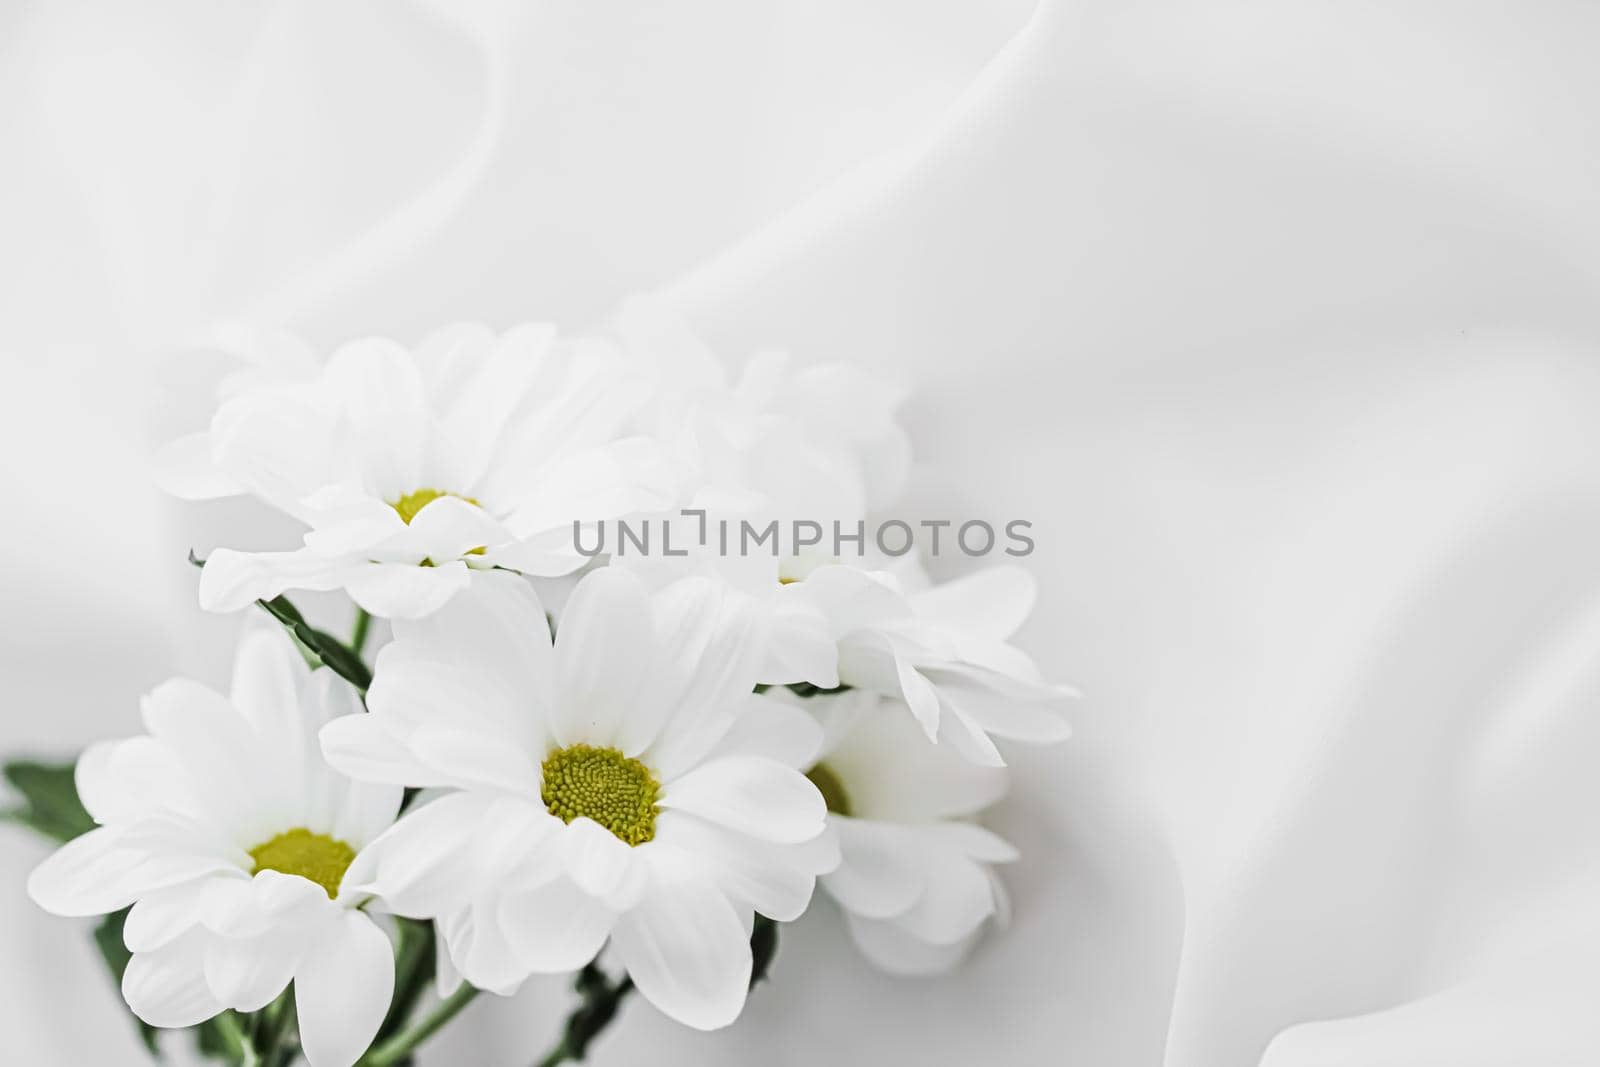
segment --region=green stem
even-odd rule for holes
[[[597,965],[591,962],[578,973],[574,984],[581,1001],[568,1017],[560,1042],[538,1063],[537,1067],[557,1067],[562,1063],[583,1061],[591,1043],[613,1020],[623,999],[634,987],[631,978],[625,975],[614,984]],[[778,923],[758,914],[754,918],[751,940],[752,961],[751,988],[766,978],[778,947]]]
[[[372,617],[370,613],[363,609],[358,608],[353,630],[349,643],[350,650],[358,657],[362,654],[370,632]]]
[[[240,1067],[260,1067],[262,1060],[240,1022],[239,1016],[231,1011],[226,1011],[215,1017],[214,1025],[225,1043],[231,1059],[236,1057]]]
[[[405,1059],[408,1054],[442,1028],[475,998],[479,991],[472,986],[463,984],[458,990],[415,1026],[370,1050],[359,1062],[358,1067],[391,1067]]]
[[[555,1067],[568,1061],[579,1062],[585,1058],[590,1042],[607,1027],[614,1017],[622,1000],[633,988],[632,979],[626,975],[614,984],[598,966],[591,962],[580,971],[575,981],[575,987],[582,999],[580,1005],[569,1015],[560,1042],[539,1062],[538,1067]]]
[[[277,1067],[290,1061],[293,1054],[284,1041],[294,1010],[292,990],[286,989],[276,1000],[260,1013],[257,1018],[254,1043],[258,1049],[263,1067]]]

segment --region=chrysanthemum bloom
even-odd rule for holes
[[[269,552],[213,551],[200,581],[200,602],[210,610],[228,611],[291,589],[344,589],[362,608],[384,617],[416,617],[434,610],[467,584],[470,568],[504,567],[539,575],[565,574],[585,562],[573,544],[573,521],[589,522],[665,505],[657,486],[658,450],[644,439],[623,437],[622,425],[646,396],[644,384],[623,374],[615,349],[587,342],[558,342],[548,326],[520,326],[497,338],[482,326],[458,325],[433,334],[412,351],[380,338],[347,343],[311,376],[292,380],[262,378],[233,391],[217,411],[207,432],[172,443],[159,459],[164,485],[189,499],[250,493],[310,526],[299,549]]]
[[[874,694],[855,691],[799,701],[825,725],[825,739],[809,765],[808,775],[825,797],[841,853],[840,866],[822,877],[823,888],[843,908],[853,940],[872,963],[897,974],[927,974],[949,969],[963,958],[990,919],[1006,921],[1009,900],[991,866],[1018,858],[1011,845],[970,820],[1001,797],[1006,787],[1005,769],[973,765],[947,747],[931,744],[903,709]],[[767,700],[794,700],[786,694],[774,693]]]
[[[366,717],[334,722],[323,733],[324,751],[335,766],[364,779],[446,791],[401,821],[363,854],[351,875],[400,915],[435,919],[455,968],[476,987],[508,993],[532,973],[566,971],[590,962],[605,942],[645,997],[675,1019],[705,1030],[731,1023],[742,1008],[753,964],[748,939],[755,911],[780,921],[797,917],[808,904],[816,876],[836,862],[821,795],[801,773],[772,755],[788,745],[817,742],[815,723],[764,713],[751,693],[760,640],[742,609],[716,583],[690,578],[649,596],[636,577],[605,568],[582,579],[566,607],[553,645],[542,607],[526,581],[503,573],[480,575],[469,589],[429,618],[396,624],[396,639],[380,653]]]
[[[1044,681],[1032,660],[1008,641],[1032,610],[1037,588],[1031,575],[1016,566],[995,566],[940,585],[927,585],[917,569],[903,568],[897,573],[830,564],[813,570],[802,580],[804,592],[830,622],[838,648],[837,676],[842,684],[896,698],[908,708],[929,740],[949,745],[973,763],[1004,766],[992,736],[1030,743],[1057,743],[1070,735],[1065,709],[1075,694],[1069,687]]]
[[[38,905],[56,914],[83,917],[132,907],[125,924],[125,942],[133,954],[123,979],[123,995],[137,1016],[158,1028],[191,1026],[224,1010],[259,1011],[294,981],[301,1042],[312,1067],[349,1067],[367,1048],[388,1009],[394,981],[392,951],[386,935],[360,907],[370,896],[347,888],[346,871],[361,849],[393,822],[403,794],[398,787],[351,782],[328,767],[317,744],[317,730],[339,715],[361,711],[353,691],[327,669],[310,670],[282,633],[255,629],[240,646],[229,697],[187,679],[169,680],[142,702],[146,735],[90,747],[77,765],[77,789],[99,827],[63,846],[32,873],[27,889]]]

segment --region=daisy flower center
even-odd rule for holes
[[[851,805],[848,793],[840,776],[824,763],[819,763],[806,772],[806,776],[817,789],[824,799],[828,812],[843,816],[851,816]]]
[[[437,489],[425,488],[415,490],[404,495],[390,504],[399,515],[405,524],[409,525],[418,513],[429,504],[442,497],[455,497],[475,506],[481,506],[478,501],[470,497]]]
[[[553,751],[542,764],[543,782],[540,794],[550,813],[569,823],[582,816],[599,823],[628,845],[639,845],[653,839],[660,785],[645,765],[614,748],[577,744]]]
[[[328,835],[315,833],[305,828],[293,828],[248,851],[254,862],[253,875],[267,869],[302,877],[321,886],[330,898],[336,897],[344,874],[356,855],[355,851],[349,844]]]

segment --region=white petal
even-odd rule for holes
[[[368,892],[381,896],[389,910],[406,917],[424,919],[464,906],[473,889],[463,883],[462,873],[469,863],[477,831],[494,801],[490,796],[459,793],[448,795],[410,811],[357,855],[345,875],[343,893]]]
[[[532,537],[544,531],[560,531],[576,566],[583,561],[572,545],[572,522],[590,522],[664,510],[672,505],[671,485],[658,442],[640,436],[547,458],[530,477],[500,497],[522,501],[506,520],[508,526],[521,537]],[[508,468],[509,456],[502,456],[496,467],[496,478],[502,478]]]
[[[453,784],[448,777],[417,757],[403,740],[395,736],[377,715],[343,717],[327,724],[319,734],[324,757],[329,764],[343,774],[360,781],[402,786],[425,787]]]
[[[521,749],[527,756],[543,756],[548,745],[541,725],[535,718],[528,695],[513,690],[509,671],[483,672],[471,660],[452,662],[441,658],[449,653],[426,640],[407,636],[380,652],[374,682],[368,694],[368,705],[389,731],[405,740],[420,757],[428,754],[416,745],[414,736],[419,730],[444,728],[482,738],[494,744]]]
[[[272,729],[283,716],[295,714],[299,706],[301,689],[311,673],[304,659],[278,626],[263,624],[249,626],[241,638],[235,653],[229,700],[230,705],[259,728]]]
[[[414,562],[429,558],[436,563],[465,556],[478,550],[503,545],[512,539],[510,533],[480,506],[454,496],[441,496],[426,504],[391,541],[379,547],[381,558],[390,558],[387,552],[396,551],[404,561]]]
[[[930,740],[938,736],[941,715],[939,695],[932,683],[908,662],[897,658],[896,665],[900,695]]]
[[[390,340],[371,338],[348,343],[332,354],[326,367],[324,381],[341,396],[346,435],[341,452],[354,458],[368,487],[387,500],[420,488],[428,429],[431,422],[422,377],[412,354]]]
[[[1035,744],[1057,743],[1070,737],[1071,729],[1066,713],[1072,697],[1071,689],[1039,683],[1026,683],[974,668],[927,669],[926,674],[948,706],[958,708],[965,717],[987,733]]]
[[[122,993],[129,1006],[138,1017],[152,1026],[173,1028],[190,1026],[210,1018],[226,1007],[211,993],[204,976],[203,959],[204,948],[208,935],[196,931],[158,950],[133,955],[123,976]]]
[[[417,348],[417,361],[427,378],[431,401],[441,413],[436,447],[446,453],[437,463],[449,473],[445,480],[464,489],[475,486],[496,455],[504,426],[526,395],[555,334],[554,327],[532,324],[513,328],[498,340],[483,326],[462,323],[430,334]]]
[[[313,922],[331,906],[324,887],[303,877],[269,869],[258,872],[250,879],[245,892],[227,891],[211,903],[206,920],[208,928],[225,937],[247,939],[271,935],[280,930]]]
[[[499,925],[524,968],[535,973],[554,973],[574,970],[585,965],[596,956],[609,934],[617,914],[563,876],[530,891],[502,895],[498,903]]]
[[[734,900],[770,918],[787,922],[798,918],[809,906],[817,875],[838,865],[839,855],[835,834],[827,833],[801,845],[777,844],[740,835],[681,812],[665,812],[657,819],[657,841],[696,856],[707,877]]]
[[[710,761],[665,785],[659,803],[663,809],[685,811],[761,840],[795,843],[811,840],[823,831],[827,808],[815,787],[800,773],[773,760],[750,756],[725,756]]]
[[[379,554],[379,547],[405,534],[407,526],[392,504],[347,485],[329,487],[312,495],[302,506],[314,528],[304,535],[304,545],[309,551],[329,557],[351,557],[359,559],[388,559],[392,557]],[[397,561],[419,563],[423,555],[403,560],[393,556]]]
[[[393,950],[386,936],[371,919],[359,911],[345,910],[332,922],[297,969],[295,976],[295,996],[300,1038],[310,1067],[349,1067],[368,1049],[388,1010],[394,986]]]
[[[474,702],[493,702],[491,707],[465,709],[472,714],[496,713],[506,725],[521,723],[531,717],[548,718],[552,701],[550,678],[553,673],[552,640],[543,605],[530,584],[519,576],[498,572],[472,572],[469,588],[427,619],[397,621],[395,628],[396,642],[384,650],[379,660],[379,686],[384,672],[404,661],[451,665],[475,683]]]
[[[637,859],[637,850],[592,820],[580,817],[567,825],[561,835],[564,870],[576,886],[614,910],[622,910],[633,905],[644,888],[645,871]]]
[[[993,741],[980,725],[957,706],[945,704],[937,739],[942,744],[948,745],[964,758],[977,765],[997,768],[1005,766],[1005,762]]]
[[[903,914],[915,904],[924,890],[924,871],[916,837],[899,826],[849,818],[835,818],[830,821],[837,833],[841,852],[841,861],[838,868],[822,877],[824,888],[849,912],[871,918],[885,918]]]
[[[359,850],[387,829],[395,820],[404,797],[404,789],[398,785],[377,785],[353,781],[348,783],[338,804],[331,832],[332,836]]]
[[[634,724],[629,721],[642,708],[660,708],[656,694],[640,690],[657,648],[651,601],[639,579],[629,573],[608,568],[590,573],[579,582],[561,619],[555,647],[556,707],[552,724],[555,740],[562,745],[582,743],[619,747],[626,755],[636,755],[650,739],[660,721]]]
[[[933,944],[951,944],[967,936],[996,910],[988,868],[949,847],[940,847],[939,843],[924,836],[926,843],[921,851],[924,890],[912,908],[894,918],[896,926],[918,939]]]
[[[243,392],[225,402],[213,417],[210,429],[212,454],[217,466],[246,489],[290,514],[305,519],[299,502],[321,487],[338,480],[337,461],[336,421],[332,414],[316,402],[309,387],[291,384],[264,387]]]
[[[800,582],[780,587],[774,597],[772,627],[767,653],[758,678],[761,683],[781,686],[804,681],[824,689],[838,686],[838,652],[832,624],[816,607]]]
[[[932,975],[947,972],[959,964],[982,933],[980,929],[951,944],[934,944],[920,940],[891,921],[869,920],[854,914],[847,914],[847,923],[852,939],[860,950],[874,965],[891,974],[910,976]]]
[[[208,822],[242,833],[253,832],[268,811],[273,792],[271,781],[277,768],[264,768],[255,761],[256,736],[250,725],[220,694],[192,680],[177,677],[155,688],[141,700],[141,713],[150,736],[171,752],[187,778]]]
[[[496,790],[536,799],[540,763],[515,741],[484,732],[473,732],[440,725],[420,728],[409,739],[410,748],[452,784],[462,788]]]
[[[144,894],[176,885],[214,871],[231,869],[227,859],[195,850],[179,829],[153,831],[120,827],[99,827],[67,843],[35,868],[28,879],[28,895],[44,910],[61,916],[83,916],[104,914],[124,908]]]
[[[439,916],[435,926],[447,945],[453,966],[458,969],[466,981],[479,988],[504,996],[512,995],[531,973],[513,949],[511,940],[500,926],[497,907],[498,894],[490,894],[473,901],[470,906]]]
[[[890,696],[899,696],[901,691],[898,658],[888,635],[874,630],[861,630],[846,635],[840,639],[838,646],[838,669],[841,682],[853,688],[867,690]]]
[[[286,988],[300,959],[304,947],[301,938],[285,932],[274,931],[262,936],[244,939],[214,936],[207,942],[204,963],[205,978],[213,996],[235,1010],[249,1012],[261,1010]]]
[[[572,549],[573,537],[569,527],[539,533],[496,549],[492,548],[481,558],[481,562],[532,578],[546,580],[572,577],[592,560]],[[593,543],[593,536],[585,531],[583,543],[587,546]]]
[[[171,942],[202,921],[201,903],[206,879],[198,879],[145,895],[133,904],[124,924],[123,939],[127,948],[134,953],[155,950]]]
[[[797,770],[807,770],[816,762],[823,745],[823,731],[817,720],[796,704],[774,694],[750,695],[742,703],[743,709],[717,746],[716,755],[748,755],[765,757]]]
[[[804,698],[780,691],[767,695],[781,700],[788,700],[800,705],[819,722],[823,731],[822,756],[827,759],[856,732],[858,724],[869,715],[898,722],[903,713],[905,723],[915,728],[915,724],[908,712],[900,708],[890,712],[883,709],[884,699],[878,694],[867,690],[847,689],[837,693],[819,694]],[[925,738],[921,738],[926,748],[931,748]]]
[[[146,735],[119,741],[105,741],[94,744],[80,757],[75,770],[75,785],[84,808],[100,823],[127,822],[155,814],[196,817],[205,811],[194,796],[189,777],[170,749]]]
[[[646,689],[651,699],[660,703],[659,716],[671,719],[658,741],[650,747],[647,761],[662,774],[671,778],[704,757],[732,725],[759,677],[765,631],[759,624],[755,601],[710,578],[691,577],[671,584],[654,597],[658,638],[657,657]]]
[[[999,836],[983,827],[971,823],[951,821],[928,824],[920,828],[921,832],[973,859],[987,863],[1011,863],[1020,857],[1016,848]]]
[[[230,612],[242,609],[258,599],[270,599],[290,589],[325,591],[339,588],[363,564],[353,564],[347,557],[330,557],[304,549],[296,551],[249,553],[218,547],[207,558],[199,583],[199,604],[205,611]]]
[[[907,823],[970,815],[997,801],[1005,792],[1008,777],[1004,768],[979,766],[966,759],[954,746],[930,743],[906,710],[895,701],[865,707],[846,721],[825,761],[842,780],[850,798],[853,815],[865,819]],[[808,708],[826,700],[825,707],[837,702],[837,698],[813,698]]]
[[[619,919],[612,933],[612,947],[641,993],[665,1014],[691,1027],[708,1031],[730,1024],[743,1008],[753,963],[744,925],[732,904],[713,885],[689,869],[689,859],[667,861],[664,857],[655,863],[651,884],[637,906]]]
[[[450,955],[448,938],[439,935],[435,943],[435,979],[434,983],[436,995],[441,999],[449,998],[460,988],[464,980]]]
[[[454,560],[434,566],[404,564],[372,563],[350,569],[344,576],[343,587],[357,604],[373,615],[382,618],[410,619],[423,617],[436,611],[468,585],[471,573],[464,562]]]
[[[1019,629],[1032,610],[1037,594],[1036,582],[1028,571],[1013,564],[988,568],[915,594],[909,599],[918,617],[950,631],[992,641],[1003,641]]]
[[[832,623],[836,634],[842,636],[858,631],[878,629],[912,617],[910,605],[893,587],[874,573],[854,567],[840,565],[819,567],[805,578],[806,591]]]

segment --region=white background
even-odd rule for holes
[[[68,756],[94,737],[134,731],[138,693],[177,670],[215,679],[237,620],[201,617],[183,552],[216,540],[272,541],[248,509],[164,502],[144,469],[149,445],[204,418],[206,368],[179,352],[224,319],[297,327],[324,344],[373,331],[408,339],[455,318],[590,325],[632,291],[666,288],[730,359],[770,344],[806,360],[852,360],[908,381],[921,513],[1032,518],[1043,597],[1022,641],[1051,674],[1083,689],[1076,739],[1057,750],[1016,752],[1017,785],[992,822],[1019,845],[1015,924],[952,977],[915,983],[878,976],[857,959],[826,907],[788,933],[776,976],[730,1031],[698,1036],[634,1000],[597,1051],[599,1064],[1069,1064],[1093,1067],[1580,1067],[1600,1063],[1600,150],[1600,6],[1551,0],[1429,2],[960,0],[149,3],[0,2],[0,671],[0,752]],[[137,1045],[81,926],[34,912],[21,883],[45,847],[18,829],[0,830],[0,1021],[8,1063],[140,1063]],[[568,994],[551,978],[508,1003],[483,1000],[422,1058],[426,1067],[529,1065],[554,1037]]]

